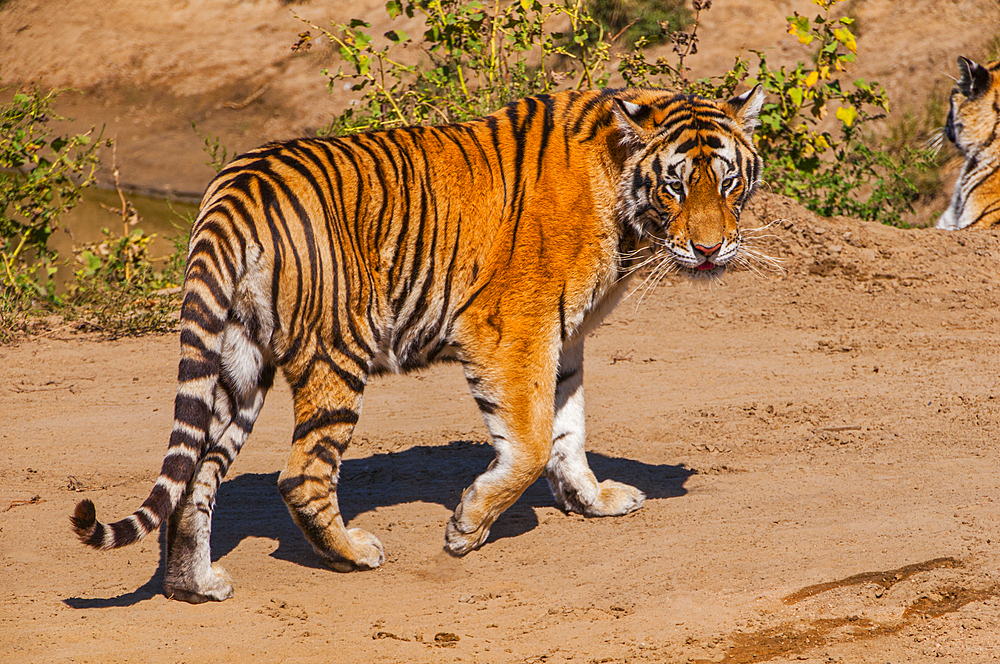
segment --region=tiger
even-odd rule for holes
[[[958,57],[960,77],[950,96],[950,111],[946,121],[945,134],[966,158],[954,191],[949,208],[940,216],[936,224],[938,229],[957,230],[965,228],[978,229],[1000,229],[1000,141],[997,137],[1000,123],[1000,59],[983,66],[964,57]]]
[[[377,568],[385,562],[384,546],[374,534],[344,525],[337,496],[339,470],[370,378],[384,372],[406,372],[439,360],[459,362],[489,433],[496,457],[465,491],[445,530],[445,550],[458,557],[483,545],[495,520],[543,473],[560,508],[592,517],[624,515],[641,508],[644,492],[611,479],[598,482],[584,454],[583,340],[622,297],[634,269],[655,258],[658,269],[717,276],[746,258],[739,223],[742,209],[759,185],[763,165],[752,138],[765,95],[759,85],[724,102],[658,89],[634,88],[556,92],[514,101],[493,114],[463,123],[392,128],[333,138],[304,138],[266,144],[235,159],[209,184],[190,236],[180,315],[180,355],[173,427],[160,474],[145,501],[133,514],[108,526],[98,521],[93,501],[81,500],[70,520],[78,538],[91,547],[110,550],[136,542],[166,522],[165,596],[194,603],[232,597],[232,577],[212,558],[209,546],[216,490],[250,434],[279,367],[292,391],[295,423],[289,457],[278,477],[278,489],[294,520],[325,565],[342,572]]]

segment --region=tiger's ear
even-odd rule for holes
[[[614,109],[619,121],[619,126],[623,129],[627,142],[646,143],[655,134],[657,127],[652,106],[638,104],[615,97],[614,102]]]
[[[726,102],[745,133],[749,136],[753,134],[754,128],[760,124],[758,118],[765,99],[764,91],[759,83],[751,89],[733,98]]]
[[[958,61],[961,77],[958,83],[958,88],[964,96],[970,99],[974,99],[985,93],[989,89],[992,76],[990,71],[975,62],[968,59],[960,55]]]

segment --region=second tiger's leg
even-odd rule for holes
[[[382,543],[374,535],[358,528],[346,529],[342,518],[336,493],[341,460],[359,416],[366,375],[353,376],[342,367],[345,358],[316,355],[301,371],[285,370],[293,391],[295,422],[291,454],[279,478],[279,489],[292,516],[316,551],[331,568],[342,572],[380,567],[385,559]]]
[[[589,516],[618,516],[637,510],[643,503],[646,495],[632,486],[610,480],[598,483],[587,462],[585,451],[585,426],[583,376],[583,339],[562,348],[557,379],[551,453],[546,468],[547,478],[554,497],[563,509]]]

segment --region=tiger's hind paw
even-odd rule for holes
[[[213,563],[208,576],[195,582],[182,578],[171,580],[169,573],[164,582],[164,592],[167,598],[197,604],[209,601],[223,601],[233,596],[233,585],[231,577],[225,569],[218,563]]]
[[[327,554],[321,553],[324,563],[336,571],[345,573],[352,571],[374,569],[383,565],[385,561],[384,547],[376,536],[360,528],[352,528],[347,531],[353,549],[350,553],[350,558],[339,556],[334,558]]]

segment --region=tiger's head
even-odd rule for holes
[[[620,133],[627,152],[619,193],[619,213],[637,234],[641,242],[649,242],[656,253],[662,253],[679,269],[719,272],[739,254],[741,245],[739,221],[742,208],[759,184],[763,164],[754,147],[752,133],[765,97],[760,85],[723,103],[697,97],[652,90],[627,90],[613,100]]]
[[[1000,59],[985,66],[980,65],[964,57],[958,57],[960,78],[953,89],[950,98],[950,109],[945,128],[946,135],[964,155],[969,156],[990,143],[997,121],[997,107],[1000,103]]]

